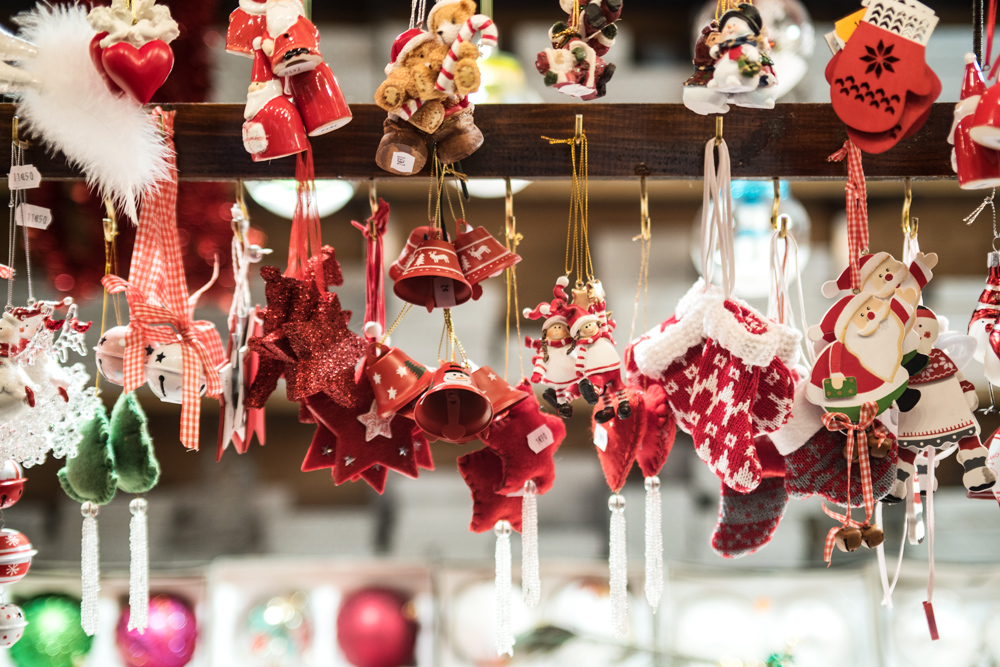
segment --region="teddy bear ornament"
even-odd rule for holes
[[[376,153],[376,162],[384,170],[399,175],[414,175],[422,170],[433,150],[442,164],[453,164],[473,154],[483,144],[483,135],[474,122],[474,107],[468,96],[480,89],[481,77],[478,61],[480,50],[472,41],[479,35],[481,45],[496,47],[498,36],[496,27],[488,16],[478,14],[475,0],[438,0],[426,16],[426,29],[413,26],[395,39],[391,48],[390,61],[385,68],[386,79],[378,88],[374,97],[376,104],[387,112],[383,137]]]

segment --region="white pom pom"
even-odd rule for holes
[[[819,325],[814,325],[809,328],[807,332],[807,336],[810,341],[818,341],[823,339],[824,335],[822,329]]]
[[[551,309],[550,305],[546,304],[539,306],[539,312],[543,315],[548,316],[551,311]]]
[[[557,279],[556,284],[560,286],[565,287],[569,285],[569,278],[566,276],[561,276],[561,277]]]
[[[522,312],[523,317],[527,318],[531,318],[532,310],[529,308],[524,308]]]
[[[965,63],[968,65],[977,62],[976,54],[972,53],[967,53],[965,56]]]
[[[365,336],[372,339],[380,339],[384,333],[382,327],[379,323],[372,321],[365,323],[364,330]]]
[[[823,284],[822,289],[822,293],[825,297],[829,298],[833,298],[839,294],[841,290],[836,281],[828,281]]]

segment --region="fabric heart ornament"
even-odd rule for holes
[[[102,32],[95,35],[89,46],[89,53],[95,68],[111,93],[121,96],[124,92],[110,77],[105,69],[103,62],[103,55],[104,49],[100,43],[108,34],[107,32]]]
[[[594,443],[598,450],[598,456],[609,488],[615,493],[621,492],[630,471],[637,458],[639,450],[645,439],[648,427],[648,422],[645,412],[645,404],[639,392],[634,386],[627,389],[630,403],[633,407],[632,418],[625,420],[615,420],[602,424],[593,421]],[[594,407],[594,417],[600,409],[599,405]]]
[[[908,94],[919,96],[930,95],[933,89],[933,81],[927,74],[924,45],[869,23],[862,21],[845,47],[831,73],[831,102],[836,113],[845,124],[859,131],[872,133],[887,132],[900,123],[906,108]]]
[[[101,58],[102,63],[107,76],[135,101],[143,105],[149,102],[158,89],[164,84],[172,69],[174,62],[174,55],[168,44],[160,40],[152,40],[139,49],[125,42],[114,44],[104,49]]]

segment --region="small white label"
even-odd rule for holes
[[[46,208],[27,204],[21,204],[16,208],[15,217],[18,225],[33,228],[44,230],[48,228],[52,221],[52,215],[50,210]]]
[[[527,435],[528,447],[537,454],[541,452],[548,447],[554,444],[554,437],[549,427],[544,424]]]
[[[454,291],[454,282],[451,278],[434,277],[434,290],[436,306],[440,308],[451,308],[457,306]]]
[[[416,160],[415,156],[402,152],[394,152],[392,156],[391,166],[395,170],[402,173],[412,173],[414,169]]]
[[[40,186],[42,179],[40,172],[32,165],[26,165],[22,166],[12,167],[8,177],[9,190],[22,190],[38,188]]]
[[[606,451],[608,443],[608,433],[605,426],[596,424],[594,432],[594,445],[603,452]]]

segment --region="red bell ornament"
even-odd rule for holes
[[[290,77],[290,85],[293,98],[309,137],[320,136],[340,128],[349,123],[353,118],[351,110],[331,68],[325,63],[320,63],[315,69]]]
[[[500,275],[504,270],[517,264],[521,260],[520,256],[510,251],[499,242],[483,227],[478,227],[462,234],[455,239],[455,246],[462,269],[468,282],[475,286],[489,278]],[[464,225],[464,221],[459,221],[459,225]]]
[[[487,396],[492,406],[495,419],[507,410],[528,397],[526,392],[519,391],[509,385],[503,378],[488,367],[484,366],[475,371],[472,376],[476,386]]]
[[[463,444],[475,439],[489,427],[492,421],[494,410],[489,398],[477,385],[471,374],[463,367],[454,363],[442,363],[433,376],[430,389],[417,401],[414,410],[414,421],[430,438]]]
[[[37,554],[28,538],[17,530],[3,528],[0,532],[0,585],[12,584],[22,579],[29,571],[33,556]]]
[[[129,326],[114,326],[103,333],[95,349],[95,359],[98,370],[103,377],[111,383],[120,386],[124,385],[124,356]],[[149,348],[155,349],[156,345],[149,344]]]
[[[6,509],[12,506],[19,500],[23,493],[24,485],[27,480],[24,476],[21,466],[13,459],[8,459],[0,469],[0,509]]]
[[[422,242],[437,233],[435,228],[431,226],[421,226],[412,230],[406,244],[395,261],[391,265],[389,271],[389,276],[393,281],[397,281],[402,276],[412,259],[415,252]]]
[[[420,242],[408,266],[399,279],[394,284],[394,294],[404,301],[426,307],[429,312],[436,308],[450,308],[466,302],[472,298],[472,287],[461,270],[455,247],[448,241],[430,239]]]
[[[374,393],[379,415],[383,417],[400,412],[428,388],[432,382],[432,373],[424,366],[413,360],[398,348],[372,344],[368,350],[365,371]]]

